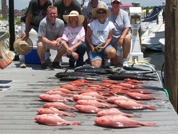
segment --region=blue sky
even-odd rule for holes
[[[121,0],[123,4],[131,4],[133,2],[140,2],[141,6],[145,6],[143,7],[148,6],[157,6],[162,5],[162,2],[166,1],[164,0]],[[14,9],[18,9],[19,10],[23,9],[27,7],[30,0],[14,0]],[[110,0],[101,0],[107,3],[108,1],[110,4]],[[81,3],[83,1],[81,0],[77,0]],[[0,8],[2,8],[1,3],[0,1]],[[7,0],[7,5],[9,1],[10,0]],[[87,1],[89,0],[85,0]]]

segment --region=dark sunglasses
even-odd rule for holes
[[[112,2],[112,4],[119,4],[121,3],[117,1],[113,1],[115,2]]]
[[[97,14],[105,14],[107,12],[104,11],[102,12],[97,12]]]

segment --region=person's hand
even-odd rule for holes
[[[96,53],[94,46],[93,48],[92,46],[91,51],[94,53]]]
[[[21,36],[22,41],[23,40],[27,40],[28,36],[29,38],[29,33],[23,32]]]
[[[98,47],[99,49],[98,53],[102,52],[105,48],[106,47]]]
[[[60,47],[59,46],[60,44],[56,41],[52,41],[51,44],[54,48]]]
[[[67,50],[67,54],[71,55],[73,51],[73,49],[72,48],[68,48]]]
[[[120,37],[117,43],[117,44],[122,46],[124,41],[124,39]]]

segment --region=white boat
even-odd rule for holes
[[[141,42],[142,46],[148,49],[150,49],[158,51],[162,51],[162,47],[160,41],[160,39],[164,39],[165,37],[165,23],[164,23],[162,14],[163,10],[162,9],[159,11],[158,18],[158,22],[157,20],[142,22],[141,25],[142,33],[143,33],[141,37]],[[156,14],[153,14],[153,16],[156,16]],[[149,17],[151,18],[150,15]]]
[[[165,52],[165,38],[161,38],[159,41],[161,45],[162,51],[163,52]]]

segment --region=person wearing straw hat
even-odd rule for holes
[[[46,50],[48,49],[52,49],[57,50],[57,54],[53,62],[52,61],[52,66],[55,68],[60,68],[59,61],[59,60],[62,56],[62,53],[64,53],[65,49],[60,43],[61,43],[61,39],[64,29],[65,26],[63,21],[61,19],[57,18],[57,8],[54,6],[49,6],[47,10],[47,17],[44,18],[40,23],[38,33],[38,38],[39,38],[37,50],[41,63],[41,68],[44,69],[49,68],[48,64],[45,62],[44,55]]]
[[[92,14],[92,10],[95,8],[99,7],[101,5],[106,6],[104,7],[108,9],[108,7],[105,2],[98,0],[91,0],[86,2],[85,2],[82,8],[82,15],[84,15],[85,19],[83,23],[84,29],[85,27],[85,32],[88,33],[86,32],[87,30],[87,25],[88,23],[93,21]],[[87,39],[85,42],[87,46],[87,54],[89,53],[89,49],[90,47],[88,43],[87,44]],[[89,56],[88,54],[88,59],[84,62],[89,63]],[[85,35],[87,36],[87,34]]]
[[[120,63],[124,66],[128,66],[128,58],[127,60],[130,51],[131,43],[131,35],[129,31],[130,31],[131,26],[129,17],[127,12],[121,9],[120,10],[121,0],[111,0],[111,5],[112,7],[111,12],[111,16],[109,18],[110,22],[111,20],[115,26],[112,39],[111,42],[112,46],[117,50],[117,55],[111,61],[112,65],[118,66]],[[121,58],[122,57],[124,58]]]
[[[102,63],[102,58],[104,57],[108,59],[111,59],[115,57],[116,53],[116,51],[110,44],[112,38],[113,28],[114,30],[114,25],[110,20],[109,22],[107,18],[110,16],[111,13],[109,9],[107,9],[102,5],[99,6],[99,7],[92,10],[92,16],[96,19],[88,24],[87,31],[87,40],[90,46],[89,57],[90,57],[90,61],[92,66],[101,67]]]
[[[84,63],[83,58],[86,51],[86,46],[83,42],[85,41],[85,31],[83,26],[81,26],[84,20],[84,16],[79,14],[77,11],[74,10],[70,12],[69,15],[63,15],[63,17],[67,25],[64,30],[61,43],[65,46],[67,54],[69,58],[69,66],[71,67],[75,67],[75,60],[76,62],[76,66],[82,66]]]
[[[46,16],[47,8],[48,6],[52,5],[51,1],[49,0],[31,0],[29,3],[29,5],[26,12],[25,13],[21,18],[21,31],[20,36],[22,39],[23,40],[27,40],[27,39],[29,36],[29,31],[33,28],[37,33],[38,31],[38,29],[40,21]],[[25,56],[21,54],[19,55],[20,63],[20,67],[22,68],[26,68],[25,60]]]

